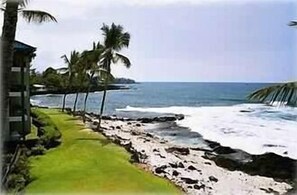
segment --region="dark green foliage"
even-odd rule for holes
[[[59,130],[52,120],[45,114],[36,109],[32,109],[32,116],[36,117],[36,120],[39,121],[40,126],[38,129],[38,135],[40,138],[41,143],[45,148],[49,148],[54,147],[60,144],[60,139],[62,135],[61,134]]]
[[[250,94],[248,98],[252,100],[258,100],[262,102],[267,101],[270,103],[272,103],[278,101],[282,103],[286,103],[287,105],[296,106],[297,104],[297,82],[288,82],[290,83],[280,84],[264,88],[256,91],[251,94]]]
[[[45,154],[46,150],[46,148],[40,143],[39,142],[36,146],[32,147],[30,151],[30,155],[34,155],[34,156],[38,155],[42,155]]]
[[[31,181],[31,176],[30,178],[28,159],[24,152],[23,152],[17,161],[11,168],[11,170],[7,178],[6,187],[7,192],[12,193],[21,192],[19,191],[23,190],[26,185]]]

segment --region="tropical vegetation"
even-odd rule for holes
[[[124,32],[123,26],[119,25],[115,25],[113,22],[110,27],[104,23],[102,28],[101,29],[103,33],[104,38],[103,47],[104,49],[101,62],[102,63],[102,67],[107,71],[107,75],[111,73],[111,65],[121,61],[124,66],[128,68],[131,66],[130,59],[125,56],[119,53],[118,52],[122,50],[124,48],[129,46],[130,39],[130,35],[128,32]],[[100,130],[101,120],[103,112],[105,101],[107,90],[107,85],[110,80],[106,75],[104,79],[103,77],[104,84],[104,88],[103,95],[100,112],[99,116],[99,120],[97,128],[97,130]]]
[[[70,91],[75,93],[75,97],[73,105],[72,113],[75,114],[76,110],[78,97],[80,92],[85,92],[84,102],[82,115],[84,123],[85,121],[86,106],[91,87],[100,85],[103,86],[103,93],[99,115],[97,130],[99,130],[104,109],[108,85],[114,82],[115,79],[111,73],[111,65],[120,62],[128,69],[131,65],[129,58],[119,53],[123,48],[127,48],[129,46],[130,38],[130,34],[124,31],[123,27],[120,25],[115,25],[113,22],[110,27],[104,23],[101,29],[104,39],[103,44],[94,42],[91,49],[80,52],[73,50],[69,56],[63,55],[62,57],[67,67],[60,68],[56,70],[51,67],[45,70],[42,74],[38,74],[34,71],[31,77],[31,85],[39,81],[39,84],[45,84],[47,87],[61,89],[64,93],[62,103],[62,110],[64,112],[66,96]],[[122,81],[132,82],[126,79],[117,79],[117,82]]]

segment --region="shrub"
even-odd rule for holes
[[[37,109],[32,109],[32,116],[36,118],[37,119],[32,121],[38,123],[38,135],[40,138],[41,143],[45,148],[49,148],[54,147],[60,144],[60,139],[62,135],[61,134],[59,130],[53,121],[45,114],[39,110]]]
[[[22,190],[31,180],[31,179],[29,171],[28,159],[24,152],[23,152],[17,161],[11,168],[11,170],[7,178],[6,184],[6,188],[8,192],[18,192]]]

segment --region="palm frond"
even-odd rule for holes
[[[102,81],[107,83],[111,83],[115,78],[114,77],[110,72],[103,68],[98,68],[95,72],[95,74],[99,76],[98,78]]]
[[[25,8],[28,4],[30,1],[31,0],[18,0],[19,2],[19,6],[23,8]]]
[[[131,67],[131,63],[128,57],[125,56],[121,54],[117,53],[114,55],[116,55],[115,60],[115,62],[118,62],[119,60],[124,64],[126,68],[130,68]]]
[[[297,26],[297,21],[292,21],[287,25],[292,26]]]
[[[262,102],[268,101],[271,104],[275,102],[280,102],[281,104],[285,104],[293,106],[297,106],[297,82],[288,82],[288,83],[276,85],[264,88],[261,89],[254,92],[247,97],[251,100],[256,100]]]
[[[46,12],[37,10],[21,10],[21,13],[24,19],[28,22],[37,22],[35,23],[49,22],[54,21],[52,22],[57,22],[56,18],[50,14]]]
[[[70,62],[67,56],[65,54],[62,56],[61,57],[64,61],[65,64],[70,64]]]

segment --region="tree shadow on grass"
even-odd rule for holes
[[[99,141],[102,146],[104,147],[105,146],[114,143],[112,141],[107,139],[101,138],[76,138],[76,140],[85,141]]]

